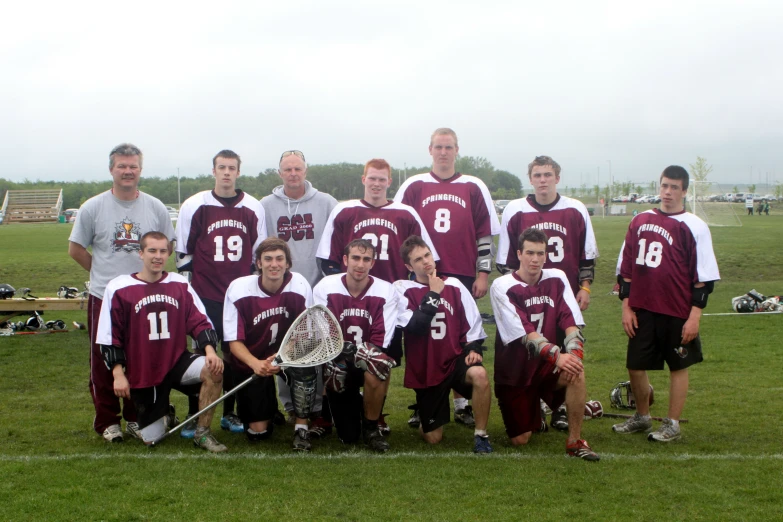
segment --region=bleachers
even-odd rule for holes
[[[51,189],[49,190],[8,190],[3,201],[2,211],[4,215],[4,224],[17,223],[57,222],[61,211],[63,202],[61,189]]]

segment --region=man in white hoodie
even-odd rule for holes
[[[271,194],[261,199],[265,212],[267,232],[268,237],[277,237],[287,242],[291,253],[293,265],[291,270],[300,274],[306,278],[311,287],[315,286],[323,276],[316,263],[316,252],[330,213],[337,204],[337,200],[327,193],[320,192],[306,179],[307,165],[304,154],[297,150],[284,151],[280,158],[278,171],[283,184],[274,188]],[[278,378],[278,390],[280,400],[289,416],[293,415],[293,406],[289,387],[282,378]],[[317,418],[311,425],[311,435],[320,436],[331,430],[331,426],[321,428]],[[322,410],[321,398],[323,391],[322,381],[319,374],[317,395],[314,412]]]

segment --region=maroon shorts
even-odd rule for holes
[[[527,387],[495,384],[495,392],[508,438],[513,438],[528,432],[537,432],[541,425],[541,411],[539,398],[543,400],[554,411],[565,402],[565,387],[557,389],[557,384],[560,373],[553,373],[555,365],[544,360],[540,361],[536,379]]]

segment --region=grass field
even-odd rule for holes
[[[292,455],[289,429],[277,430],[269,443],[250,446],[243,437],[218,431],[217,437],[231,448],[227,455],[208,456],[177,436],[151,451],[136,442],[108,445],[90,429],[94,410],[88,392],[88,342],[86,332],[0,338],[0,519],[109,520],[186,519],[193,520],[279,518],[365,520],[550,520],[567,518],[583,520],[780,520],[783,516],[783,494],[778,486],[783,460],[780,413],[783,409],[783,353],[778,344],[783,316],[703,317],[701,327],[706,362],[693,368],[682,439],[667,446],[648,443],[643,436],[622,436],[611,433],[612,419],[586,421],[583,435],[603,458],[597,465],[564,457],[565,434],[552,432],[536,436],[527,448],[513,448],[507,443],[498,410],[494,403],[489,428],[495,452],[486,458],[472,455],[472,431],[453,423],[446,426],[444,443],[428,448],[406,424],[413,393],[401,387],[402,370],[395,370],[388,405],[392,452],[382,456],[371,455],[361,447],[343,447],[334,435],[315,443],[312,455]],[[610,411],[608,393],[617,382],[628,378],[624,368],[625,340],[620,323],[620,302],[611,290],[616,259],[630,217],[594,219],[600,254],[591,307],[586,314],[588,395]],[[765,294],[783,294],[783,263],[779,244],[783,216],[746,219],[742,228],[713,228],[712,233],[722,277],[705,313],[730,312],[730,298],[754,288]],[[37,295],[53,295],[62,284],[81,288],[88,275],[66,255],[70,225],[0,225],[0,282],[33,289]],[[668,397],[667,372],[651,374],[656,400],[651,414],[665,417]],[[46,319],[85,320],[84,312],[49,312]],[[187,410],[183,398],[173,394],[179,412]],[[493,353],[490,349],[484,361],[491,373]],[[481,311],[490,311],[488,297],[480,301]],[[491,347],[495,327],[487,327]]]

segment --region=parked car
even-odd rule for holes
[[[501,214],[510,201],[511,200],[498,200],[494,202],[494,204],[497,214]]]
[[[773,194],[768,194],[762,197],[765,199],[769,202],[777,202],[778,200],[778,198]]]
[[[66,223],[73,223],[77,220],[76,219],[79,209],[67,209],[62,213],[64,214]]]
[[[736,193],[733,195],[732,202],[738,203],[737,202],[745,203],[746,195],[745,193]]]

